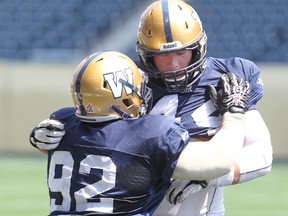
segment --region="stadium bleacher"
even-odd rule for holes
[[[87,50],[91,41],[98,37],[103,37],[108,30],[113,21],[128,18],[123,12],[128,8],[133,8],[137,2],[130,0],[120,1],[122,0],[95,0],[91,1],[87,0],[52,0],[48,1],[32,0],[23,1],[19,0],[2,0],[0,3],[0,58],[17,59],[28,59],[32,58],[34,50],[56,50],[67,50],[67,55],[74,50]]]
[[[128,11],[132,11],[139,4],[145,5],[145,1],[125,0],[51,0],[47,1],[41,0],[1,0],[0,5],[0,59],[17,59],[30,60],[43,53],[50,53],[50,57],[57,54],[57,58],[69,59],[74,52],[88,52],[93,43],[99,38],[111,33],[111,25],[116,22],[120,23],[130,19]],[[212,3],[208,0],[187,0],[198,12],[208,36],[208,55],[218,57],[240,56],[257,62],[288,62],[288,15],[287,11],[288,5],[288,0],[241,0],[218,0]],[[134,40],[127,49],[128,54],[135,57]]]
[[[216,4],[211,4],[211,1],[192,1],[190,0],[199,14],[200,18],[202,19],[203,25],[208,35],[208,45],[209,55],[220,57],[237,56],[248,58],[254,61],[269,62],[287,62],[288,58],[287,53],[283,47],[287,48],[288,42],[288,24],[287,26],[288,16],[287,9],[288,5],[288,1],[282,0],[257,0],[253,1],[245,0],[240,1],[232,0],[218,0]]]

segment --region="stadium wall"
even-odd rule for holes
[[[29,134],[33,127],[42,120],[49,117],[50,113],[64,106],[73,106],[69,88],[71,77],[77,65],[76,63],[70,64],[51,64],[19,62],[1,62],[0,64],[0,97],[1,101],[0,112],[0,152],[5,154],[22,153],[35,153],[38,151],[31,147],[28,140]],[[286,112],[286,108],[288,105],[287,95],[288,91],[288,65],[268,64],[270,65],[258,64],[264,76],[262,76],[265,86],[265,94],[258,107],[270,130],[273,144],[274,154],[274,158],[280,160],[288,160],[288,147],[285,140],[285,134],[287,129],[288,118]]]

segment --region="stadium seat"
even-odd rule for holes
[[[111,33],[111,27],[116,28],[115,22],[123,23],[131,18],[129,11],[132,11],[136,5],[145,4],[145,1],[125,0],[80,0],[52,0],[48,1],[42,0],[29,0],[25,1],[17,0],[1,0],[0,5],[0,58],[9,59],[31,59],[34,55],[34,50],[44,49],[55,50],[59,49],[71,50],[71,52],[78,50],[85,52],[89,52],[89,47],[93,47],[93,43],[99,38],[103,38],[107,34]],[[287,10],[288,4],[288,0],[264,0],[258,1],[244,0],[240,1],[232,0],[218,0],[213,4],[208,0],[195,1],[193,0],[185,0],[189,3],[197,10],[202,21],[203,26],[208,36],[208,55],[219,57],[239,56],[250,59],[254,61],[281,62],[288,62],[287,48],[288,44],[288,15]],[[134,47],[135,41],[131,41],[130,47],[127,47],[127,54],[137,58]],[[271,56],[264,56],[267,54]]]

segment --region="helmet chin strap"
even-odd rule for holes
[[[111,107],[113,110],[114,111],[123,119],[128,118],[132,118],[130,115],[124,112],[119,109],[114,105]]]

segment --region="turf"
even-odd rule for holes
[[[226,216],[287,216],[288,214],[288,163],[274,163],[272,170],[269,174],[263,177],[242,184],[231,186],[225,188],[225,200]]]
[[[5,156],[0,158],[0,202],[1,216],[43,216],[49,214],[49,203],[46,176],[46,161],[45,157],[9,157]],[[288,164],[280,164],[276,163],[273,167],[272,172],[266,176],[240,185],[230,186],[225,188],[225,196],[226,216],[284,216],[288,215],[288,168]]]
[[[46,177],[46,162],[45,158],[20,158],[0,157],[0,202],[1,216],[43,216],[49,214],[49,204],[47,184]]]

